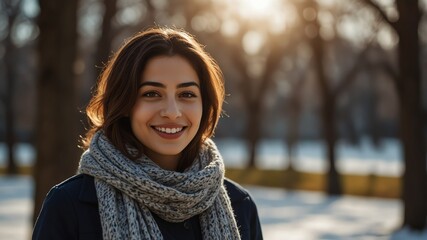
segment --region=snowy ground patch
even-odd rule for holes
[[[259,209],[265,239],[299,239],[303,240],[308,239],[390,239],[392,231],[400,225],[400,217],[401,205],[398,200],[391,200],[367,198],[345,196],[341,197],[327,197],[319,193],[295,191],[289,191],[257,187],[254,188],[248,187],[254,197]]]
[[[29,177],[6,177],[0,176],[0,239],[9,240],[23,240],[30,239],[31,229],[31,216],[33,209],[33,204],[32,200],[33,196],[33,180]]]

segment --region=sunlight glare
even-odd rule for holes
[[[249,31],[244,35],[243,42],[243,47],[246,53],[247,53],[251,55],[255,55],[260,52],[261,49],[264,44],[265,40],[264,36],[258,32],[254,31]]]
[[[237,21],[233,19],[227,19],[222,23],[221,27],[221,31],[224,36],[231,37],[235,36],[238,33],[239,29],[239,25]]]
[[[237,10],[240,15],[244,18],[248,19],[255,18],[262,18],[267,17],[274,11],[274,7],[277,5],[277,1],[271,0],[237,0],[235,4],[235,5],[240,6]]]
[[[298,17],[297,10],[291,0],[217,0],[218,11],[220,14],[222,19],[226,20],[233,19],[235,22],[225,24],[226,25],[221,26],[221,31],[228,36],[233,36],[237,30],[248,29],[253,29],[265,33],[270,33],[276,35],[282,34],[297,21]],[[235,26],[236,21],[238,25],[238,29]]]
[[[375,15],[370,12],[371,11],[365,10],[359,10],[353,15],[343,16],[337,26],[337,34],[346,39],[350,40],[356,46],[363,46],[366,42],[368,40],[378,31],[373,24],[369,24],[375,21]]]
[[[271,23],[269,27],[269,28],[272,33],[279,34],[285,30],[287,26],[287,23],[286,18],[283,13],[283,15],[276,15],[278,14],[271,16]]]
[[[277,15],[283,15],[283,0],[223,0],[226,7],[230,10],[232,14],[238,17],[242,20],[250,21],[254,21],[265,20]]]
[[[390,27],[386,26],[384,26],[378,30],[377,37],[378,42],[381,46],[384,49],[388,50],[392,49],[396,46],[398,42],[398,38],[395,33]]]
[[[191,23],[192,28],[196,30],[197,31],[216,32],[220,27],[220,23],[216,16],[214,14],[208,13],[203,13],[192,18]]]

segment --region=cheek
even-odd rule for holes
[[[188,109],[189,116],[191,116],[191,118],[194,124],[200,124],[200,123],[202,116],[203,110],[201,102],[200,104],[196,104],[192,106]]]
[[[159,111],[160,106],[159,108],[158,104],[146,103],[144,103],[140,102],[142,103],[137,103],[132,110],[132,113],[136,115],[141,115],[143,116],[153,114]]]
[[[150,113],[150,108],[137,103],[133,108],[130,116],[132,124],[133,127],[141,124],[147,121],[148,121]]]

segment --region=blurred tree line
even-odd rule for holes
[[[49,188],[74,173],[81,153],[77,146],[79,135],[84,134],[85,117],[82,113],[98,76],[108,58],[121,43],[135,32],[154,25],[181,27],[194,34],[219,63],[224,73],[228,95],[224,113],[215,137],[239,137],[246,140],[249,151],[248,167],[256,167],[257,147],[260,140],[267,137],[281,138],[285,140],[292,169],[294,146],[302,139],[323,138],[329,167],[325,192],[338,196],[342,191],[339,174],[336,168],[336,144],[340,138],[357,144],[362,136],[368,136],[379,147],[383,137],[398,137],[402,144],[404,165],[402,197],[404,204],[404,225],[416,229],[425,229],[427,212],[426,133],[427,78],[425,74],[427,33],[425,13],[427,8],[427,1],[397,0],[385,3],[369,0],[328,1],[324,0],[270,1],[274,8],[262,10],[262,4],[249,9],[224,0],[182,0],[178,1],[128,0],[90,0],[68,1],[42,0],[3,0],[0,5],[1,133],[1,139],[12,150],[17,141],[33,141],[38,151],[34,174],[36,183],[35,212],[39,210],[42,201]],[[8,171],[12,174],[18,172],[12,151],[8,150]]]

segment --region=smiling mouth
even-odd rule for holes
[[[152,128],[161,133],[166,134],[174,134],[182,132],[186,127],[167,128],[163,127],[152,127]]]

